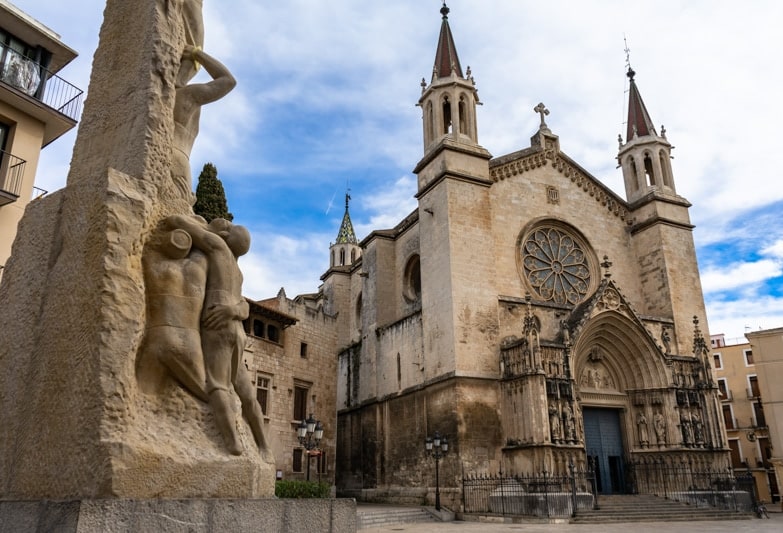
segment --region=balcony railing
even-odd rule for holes
[[[83,91],[56,75],[43,68],[36,62],[5,46],[0,46],[0,56],[2,63],[0,67],[0,81],[29,96],[75,121],[80,117]]]
[[[732,401],[733,399],[732,391],[729,389],[724,390],[719,390],[719,397],[721,401]]]
[[[4,151],[0,151],[0,205],[14,202],[20,195],[26,161],[9,153]]]
[[[747,388],[746,390],[747,394],[747,398],[750,400],[756,399],[760,397],[760,391],[756,388]]]

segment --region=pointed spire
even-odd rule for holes
[[[351,198],[347,192],[345,198],[345,213],[337,237],[336,244],[358,244],[357,238],[356,238],[349,213],[349,202]]]
[[[440,11],[442,15],[442,22],[433,71],[433,76],[436,78],[450,77],[453,71],[461,78],[464,78],[451,31],[448,22],[448,14],[450,10],[446,5],[445,0]]]
[[[629,65],[627,75],[630,80],[628,113],[626,142],[629,142],[635,138],[652,135],[657,135],[652,121],[639,92],[634,79],[635,72]]]

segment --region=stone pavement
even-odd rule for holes
[[[482,533],[505,532],[546,533],[628,533],[630,529],[635,533],[677,533],[681,532],[698,533],[783,533],[783,513],[776,509],[769,512],[770,519],[733,520],[727,521],[661,522],[646,522],[601,524],[531,523],[501,523],[458,521],[443,523],[423,523],[390,525],[378,528],[360,529],[360,533],[381,533],[394,532],[417,533]]]

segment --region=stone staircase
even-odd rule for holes
[[[409,523],[434,522],[438,522],[437,518],[424,507],[408,507],[373,505],[371,506],[357,505],[357,526],[358,530],[383,527],[390,525]]]
[[[752,519],[752,514],[706,507],[700,507],[651,495],[608,495],[610,496],[599,496],[598,502],[601,509],[593,510],[580,510],[575,518],[570,519],[572,524],[589,524],[619,522],[681,521],[728,520]]]

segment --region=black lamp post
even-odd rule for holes
[[[440,502],[439,479],[439,460],[444,457],[448,450],[448,442],[445,437],[441,437],[438,431],[436,431],[433,437],[426,437],[425,442],[425,451],[432,456],[435,460],[436,486],[435,507],[437,511],[441,510]]]
[[[307,481],[310,481],[310,462],[312,450],[317,450],[320,456],[319,444],[323,436],[323,427],[320,421],[315,419],[312,412],[306,420],[302,420],[297,429],[297,435],[301,446],[306,449],[307,459]]]

